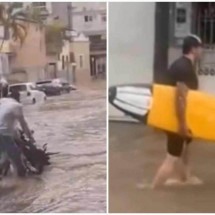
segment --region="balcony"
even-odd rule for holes
[[[90,44],[90,50],[91,52],[100,51],[106,51],[106,40],[100,40],[96,41],[91,41]]]

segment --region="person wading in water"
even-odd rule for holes
[[[0,93],[2,96],[0,99],[0,155],[4,157],[4,156],[9,160],[16,172],[18,177],[24,177],[26,174],[26,169],[23,163],[22,155],[21,151],[17,146],[15,142],[15,138],[17,133],[16,125],[18,121],[23,131],[32,143],[35,142],[35,141],[29,128],[24,116],[23,111],[22,105],[12,98],[8,98],[8,87],[0,83]]]
[[[195,61],[201,57],[202,49],[202,43],[200,38],[195,35],[191,35],[184,38],[182,50],[183,55],[172,64],[169,69],[167,73],[167,78],[166,82],[161,83],[167,85],[176,87],[175,101],[177,117],[179,122],[179,134],[172,133],[170,132],[166,132],[167,136],[167,153],[166,157],[158,171],[154,179],[152,186],[154,188],[159,186],[164,185],[166,181],[175,175],[179,176],[178,177],[178,182],[183,182],[198,183],[202,182],[197,178],[192,176],[190,172],[189,161],[189,150],[192,139],[191,137],[192,135],[187,124],[185,115],[186,107],[186,97],[188,89],[197,90],[198,88],[198,82],[197,75],[195,71]]]

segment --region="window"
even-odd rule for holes
[[[70,52],[70,63],[71,63],[75,62],[74,57],[74,53],[72,52]]]
[[[14,2],[14,7],[17,8],[22,8],[23,6],[23,2]]]
[[[49,81],[41,81],[35,83],[38,85],[48,84],[52,83],[51,80],[47,80]]]
[[[30,90],[35,90],[36,88],[36,86],[34,85],[29,85]]]
[[[98,71],[98,74],[101,73],[101,65],[99,63],[97,67]]]
[[[45,7],[46,6],[46,2],[32,2],[32,5],[36,7]]]
[[[80,68],[83,68],[83,55],[80,55],[79,58],[79,62]]]
[[[99,42],[101,39],[101,35],[92,35],[94,36],[89,36],[90,41],[93,42]]]
[[[65,65],[65,58],[63,54],[62,59],[62,68],[64,71]]]
[[[213,2],[198,2],[200,3],[195,3],[197,4],[195,21],[195,33],[200,36],[203,41],[203,45],[204,44],[207,46],[205,47],[215,44],[215,3]]]
[[[27,89],[26,85],[16,85],[14,86],[10,86],[10,92],[13,92],[11,91],[16,92],[27,91]]]
[[[92,22],[93,21],[93,17],[89,15],[85,15],[84,17],[84,21],[87,22]]]
[[[106,22],[106,14],[103,14],[102,17],[102,21],[105,22]]]
[[[178,8],[176,12],[176,19],[178,23],[185,23],[186,21],[186,10],[183,8]]]

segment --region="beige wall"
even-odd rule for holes
[[[87,85],[90,81],[91,83],[90,70],[90,58],[89,45],[89,41],[74,41],[71,45],[71,49],[73,52],[75,56],[76,66],[76,84],[79,85]],[[82,56],[83,62],[83,66],[81,69],[80,60],[80,56]]]
[[[16,51],[15,55],[11,58],[11,68],[24,68],[27,72],[29,81],[35,81],[38,79],[43,79],[44,74],[44,70],[46,63],[46,55],[45,42],[45,38],[44,29],[40,30],[35,24],[28,24],[27,31],[27,36],[22,47],[20,45],[16,43]]]

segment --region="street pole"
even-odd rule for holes
[[[73,27],[72,24],[72,3],[70,3],[72,2],[68,3],[67,8],[68,22],[68,28],[71,33]],[[69,40],[70,38],[70,42],[72,42],[72,37],[70,34]]]

